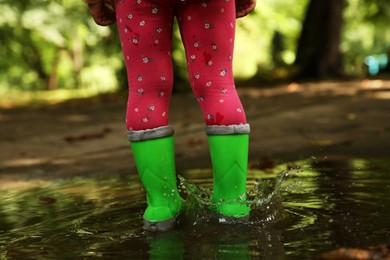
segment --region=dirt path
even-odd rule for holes
[[[244,88],[239,90],[251,127],[250,162],[254,163],[266,156],[277,162],[302,159],[317,156],[390,157],[390,81],[364,81],[360,82],[334,83],[330,82],[298,85],[294,84],[263,89]],[[0,110],[0,181],[21,179],[62,178],[77,176],[97,176],[111,174],[128,174],[135,170],[124,126],[125,98],[105,98],[73,101],[53,106],[47,106],[36,109],[21,108],[17,109]],[[194,168],[210,167],[203,119],[192,93],[174,95],[172,100],[170,120],[176,131],[176,146],[178,171]]]

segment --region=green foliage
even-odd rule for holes
[[[286,0],[282,1],[278,0],[263,0],[258,2],[257,6],[254,12],[246,17],[238,20],[237,33],[235,48],[235,72],[237,77],[242,78],[247,78],[252,77],[258,74],[270,73],[277,68],[272,55],[272,51],[273,47],[272,43],[275,34],[280,34],[283,48],[279,52],[284,64],[292,64],[295,59],[295,52],[296,44],[301,28],[301,24],[308,1]]]
[[[115,71],[122,66],[119,47],[114,35],[112,28],[103,28],[95,25],[89,15],[85,4],[81,1],[62,0],[52,1],[48,0],[12,1],[0,2],[0,12],[5,14],[0,22],[1,47],[0,55],[8,58],[0,60],[0,67],[3,72],[0,76],[0,90],[9,89],[34,90],[46,90],[60,88],[71,88],[89,87],[100,91],[114,88],[118,85],[115,75]]]
[[[344,35],[341,47],[344,55],[346,71],[350,74],[361,75],[365,74],[364,58],[368,55],[384,53],[390,54],[390,28],[388,25],[390,14],[390,2],[387,0],[348,0],[348,5],[345,10],[344,15],[345,20]]]

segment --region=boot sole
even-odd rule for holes
[[[147,221],[149,220],[144,219],[144,224],[143,228],[148,231],[153,232],[163,232],[168,231],[174,228],[177,220],[178,216],[176,216],[172,218],[167,220],[155,222]]]

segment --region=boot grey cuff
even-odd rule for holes
[[[206,126],[205,130],[207,135],[221,135],[240,134],[249,134],[250,132],[250,125],[248,124],[240,124],[238,125],[230,125],[226,126],[218,125]]]
[[[170,126],[161,126],[163,127],[159,127],[151,129],[134,131],[128,131],[128,140],[131,141],[141,141],[159,138],[174,135],[174,129]]]

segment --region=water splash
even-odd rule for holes
[[[281,190],[284,183],[289,175],[287,172],[280,172],[275,179],[268,180],[264,180],[257,178],[254,183],[254,187],[249,191],[249,199],[251,204],[251,208],[256,209],[261,208],[266,205],[270,203],[274,198],[278,196]]]
[[[241,202],[240,198],[229,201],[224,201],[224,203],[237,202],[246,204],[250,206],[251,210],[249,221],[245,223],[250,225],[273,222],[277,222],[283,219],[285,214],[282,204],[282,191],[289,189],[290,185],[285,185],[290,173],[291,172],[281,172],[274,178],[265,179],[257,178],[254,180],[248,180],[248,182],[253,182],[253,186],[247,191],[246,195],[247,199],[246,202]],[[191,183],[185,178],[179,175],[179,188],[181,193],[186,197],[185,214],[186,218],[191,220],[193,225],[197,225],[201,223],[207,223],[211,222],[216,218],[220,224],[226,222],[215,210],[218,203],[214,202],[212,198],[213,191],[212,188]]]

